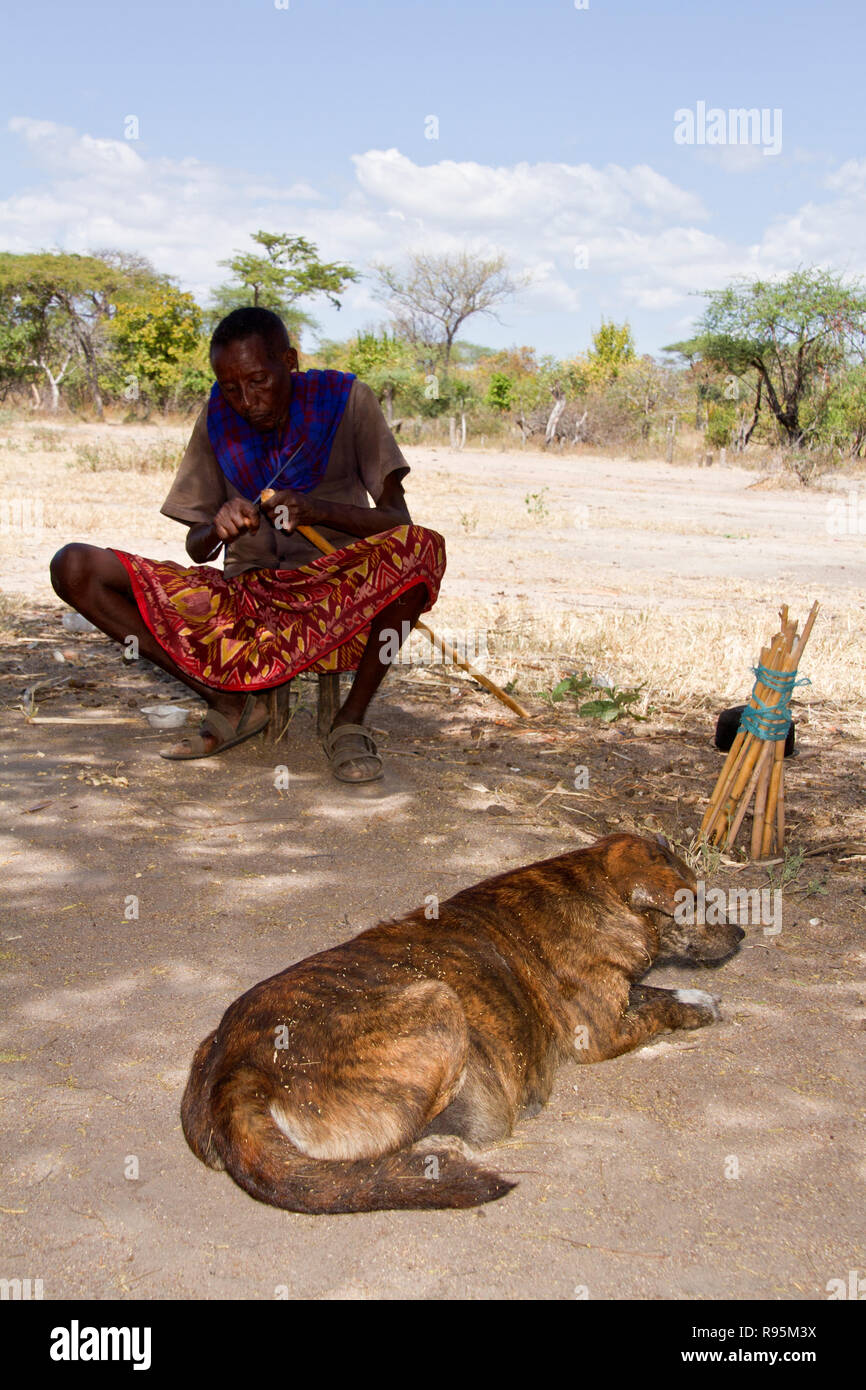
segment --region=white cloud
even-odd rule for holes
[[[866,269],[862,228],[866,219],[866,161],[850,160],[825,179],[826,201],[812,201],[772,221],[753,246],[739,245],[712,232],[702,200],[650,167],[539,162],[497,167],[447,160],[421,166],[395,148],[353,155],[355,182],[340,199],[328,201],[306,181],[286,184],[193,159],[149,158],[134,141],[97,138],[51,122],[15,117],[8,128],[25,143],[42,180],[0,202],[0,243],[12,251],[56,247],[79,252],[110,246],[141,252],[203,299],[224,274],[217,263],[249,243],[249,234],[260,227],[291,230],[316,242],[324,258],[345,260],[367,271],[375,261],[398,262],[410,247],[444,252],[467,245],[481,253],[505,252],[515,272],[527,276],[527,288],[508,312],[509,321],[531,318],[534,324],[554,323],[550,337],[565,337],[554,327],[591,300],[617,313],[645,312],[663,315],[662,334],[701,308],[692,293],[753,272],[770,276],[813,261],[849,270]],[[314,306],[329,332],[342,333],[384,315],[368,280],[347,289],[342,315]]]
[[[136,153],[133,142],[94,138],[88,134],[80,135],[73,129],[48,122],[19,117],[9,120],[9,130],[21,135],[30,149],[35,161],[44,167],[67,177],[71,174],[86,177],[97,183],[107,183],[115,187],[127,182],[139,180],[145,171],[145,161]]]
[[[708,215],[698,199],[643,164],[630,169],[610,164],[601,170],[587,164],[524,163],[496,168],[471,162],[442,161],[431,166],[419,166],[395,149],[352,156],[360,188],[372,198],[427,221],[476,225],[503,224],[518,219],[537,228],[566,213],[572,231],[647,213],[660,220],[688,217],[702,220]]]

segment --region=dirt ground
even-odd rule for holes
[[[24,453],[22,426],[6,439],[4,496],[28,486],[49,504],[39,533],[0,535],[3,644],[0,655],[2,935],[0,1277],[42,1278],[46,1298],[213,1299],[826,1299],[828,1281],[864,1271],[863,1129],[866,927],[862,536],[829,534],[825,492],[754,487],[755,473],[620,460],[409,450],[413,513],[446,534],[450,564],[434,626],[464,628],[480,613],[498,635],[492,672],[515,681],[532,719],[515,718],[452,667],[395,668],[370,714],[387,758],[384,781],[361,789],[332,780],[314,736],[315,684],[305,680],[284,743],[254,740],[214,760],[172,766],[155,755],[167,739],[147,726],[139,707],[183,692],[152,669],[126,662],[101,634],[70,635],[47,579],[47,559],[62,541],[77,537],[180,560],[182,532],[156,515],[169,475],[112,480],[68,471],[55,451]],[[520,1185],[504,1200],[476,1211],[308,1218],[263,1207],[191,1156],[180,1130],[178,1107],[193,1049],[235,997],[256,981],[371,924],[506,868],[582,845],[612,829],[661,830],[687,850],[722,761],[711,742],[715,712],[748,693],[755,635],[769,637],[782,599],[802,621],[814,597],[823,603],[798,707],[798,756],[788,762],[789,860],[768,869],[731,860],[714,868],[712,886],[764,887],[784,879],[780,933],[752,922],[739,955],[716,971],[664,968],[651,981],[710,989],[722,997],[723,1021],[597,1066],[563,1068],[548,1107],[484,1157]],[[596,657],[595,668],[622,683],[646,679],[650,718],[603,725],[538,694]],[[588,788],[573,793],[576,766],[587,767]],[[274,787],[277,767],[288,768],[288,791]]]

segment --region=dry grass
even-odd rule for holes
[[[121,473],[147,474],[166,473],[170,476],[176,472],[183,455],[183,448],[164,439],[135,446],[96,443],[75,445],[74,458],[66,461],[66,466],[76,472]]]
[[[158,506],[179,463],[189,435],[189,427],[164,428],[78,425],[55,426],[17,424],[0,432],[0,486],[4,500],[28,499],[33,507],[41,503],[41,527],[65,539],[75,536],[103,544],[119,534],[143,534],[168,541],[177,539],[177,524],[159,516]],[[9,540],[0,534],[0,556],[9,554]]]
[[[648,705],[713,710],[746,701],[751,689],[751,670],[771,632],[778,603],[774,595],[763,608],[747,613],[733,606],[718,612],[681,614],[672,625],[671,616],[651,610],[590,612],[578,616],[555,610],[537,618],[515,604],[479,610],[477,606],[446,601],[436,609],[436,628],[457,635],[485,629],[489,660],[475,664],[499,684],[513,683],[517,694],[531,695],[549,691],[564,674],[585,672],[612,680],[620,688],[644,686],[643,699],[634,709],[642,714]],[[795,698],[800,718],[813,718],[818,710],[851,731],[866,735],[866,679],[863,660],[862,612],[854,609],[824,615],[825,623],[817,625],[804,659],[803,672],[812,683],[798,689]],[[799,603],[785,594],[802,625],[809,608],[805,595]],[[421,637],[414,637],[413,648],[422,664],[428,660]]]

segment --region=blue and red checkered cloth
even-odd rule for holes
[[[310,370],[303,373],[292,373],[292,395],[288,423],[282,428],[263,433],[256,430],[235,411],[224,398],[217,382],[212,388],[208,404],[207,425],[209,440],[223,473],[239,492],[253,502],[266,486],[309,492],[319,483],[325,471],[336,431],[346,406],[355,375],[331,370]],[[281,459],[288,461],[300,443],[305,446],[297,458],[271,483]]]

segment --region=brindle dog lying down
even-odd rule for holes
[[[515,1185],[474,1164],[466,1146],[486,1146],[508,1135],[519,1117],[535,1113],[548,1101],[557,1067],[568,1058],[585,1063],[607,1060],[637,1047],[663,1031],[700,1028],[720,1017],[715,998],[699,990],[662,990],[637,984],[656,959],[681,958],[697,963],[718,962],[733,953],[744,934],[737,925],[682,924],[678,889],[696,890],[695,876],[665,845],[630,834],[614,834],[585,848],[503,873],[453,895],[429,921],[421,908],[302,961],[254,987],[236,1001],[197,1050],[182,1104],[183,1131],[194,1153],[212,1168],[224,1168],[250,1196],[276,1206],[304,1213],[345,1213],[383,1209],[466,1208],[502,1197]]]

